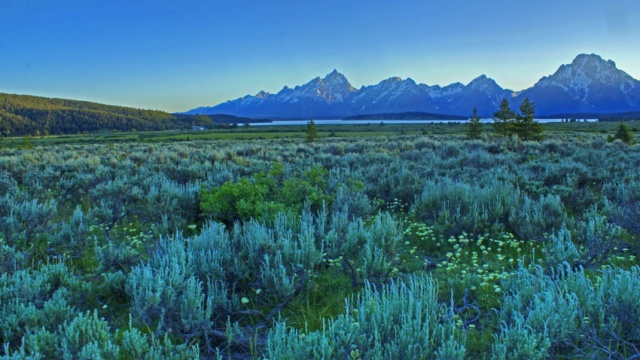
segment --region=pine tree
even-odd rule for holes
[[[305,131],[306,135],[305,136],[305,141],[308,143],[314,142],[318,137],[318,131],[313,119],[310,119],[310,120],[307,124]]]
[[[634,143],[635,143],[633,135],[630,130],[625,124],[621,123],[620,124],[614,136],[613,137],[609,136],[608,140],[611,142],[612,141],[618,139],[625,143],[630,145]]]
[[[516,119],[513,125],[513,131],[521,140],[535,140],[540,141],[543,137],[543,130],[542,125],[534,120],[535,112],[535,104],[530,101],[528,97],[520,104],[520,114],[516,116]]]
[[[482,126],[480,122],[481,118],[477,114],[477,109],[475,106],[473,109],[473,113],[469,120],[467,127],[467,131],[466,134],[468,139],[478,139],[480,136],[482,130]]]
[[[508,100],[505,97],[500,104],[499,110],[494,113],[493,117],[494,125],[493,123],[494,131],[497,135],[506,136],[510,135],[511,131],[511,127],[516,115],[514,111],[510,108]]]

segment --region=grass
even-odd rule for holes
[[[63,144],[73,145],[84,144],[130,143],[147,142],[171,142],[201,140],[239,140],[289,138],[304,138],[305,125],[292,125],[290,126],[265,126],[245,128],[198,131],[181,131],[177,130],[142,132],[80,134],[72,135],[56,135],[44,137],[16,137],[6,138],[0,142],[0,147],[11,148],[24,147],[29,141],[34,146],[48,147]],[[412,135],[418,134],[427,135],[438,135],[445,134],[464,135],[466,130],[466,124],[453,123],[419,124],[395,124],[389,123],[383,124],[329,125],[318,125],[320,138],[335,137],[358,137]],[[618,122],[598,122],[594,123],[548,123],[542,124],[546,133],[593,133],[606,135],[613,134],[618,126]],[[628,125],[632,132],[640,132],[640,121],[628,121]],[[483,133],[492,134],[491,126],[483,123]]]
[[[287,324],[302,330],[311,332],[323,329],[323,323],[331,317],[335,317],[345,312],[345,300],[354,293],[351,284],[351,280],[341,271],[333,265],[323,271],[318,272],[317,276],[312,283],[301,296],[296,297],[288,307],[284,309],[281,314],[282,318],[287,320]]]

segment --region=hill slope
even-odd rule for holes
[[[39,133],[44,134],[64,134],[110,130],[124,131],[137,130],[161,130],[174,128],[176,119],[174,115],[160,111],[135,109],[125,107],[105,105],[91,102],[48,98],[24,95],[0,94],[0,134],[7,136],[13,136]]]
[[[24,95],[0,94],[0,136],[9,136],[59,134],[69,134],[102,131],[149,131],[173,129],[190,129],[194,125],[209,128],[217,127],[221,124],[252,122],[256,120],[226,115],[192,116],[188,115],[177,115],[155,110],[146,110],[81,101],[40,97]]]

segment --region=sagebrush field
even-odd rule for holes
[[[8,359],[181,359],[188,358],[253,359],[532,359],[565,358],[626,359],[640,357],[640,146],[607,141],[607,133],[549,132],[542,142],[529,142],[483,134],[479,140],[468,140],[457,134],[423,133],[369,137],[335,137],[322,132],[318,141],[306,144],[301,137],[245,140],[177,139],[173,141],[112,143],[8,147],[0,149],[0,329],[1,355]]]

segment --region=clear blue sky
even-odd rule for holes
[[[466,83],[482,73],[493,78],[503,87],[518,91],[531,86],[541,77],[553,73],[559,65],[570,62],[578,53],[596,53],[612,61],[635,78],[640,78],[640,0],[541,0],[537,1],[387,0],[258,1],[214,0],[165,1],[161,0],[5,0],[0,7],[0,92],[69,98],[168,111],[183,111],[199,106],[209,106],[261,90],[277,93],[284,85],[295,86],[338,69],[357,87],[373,84],[392,76],[409,77],[420,83],[445,85],[457,81]]]

